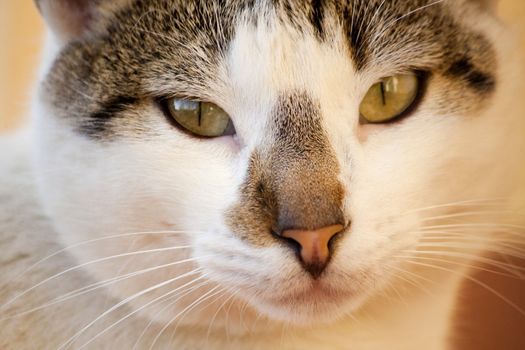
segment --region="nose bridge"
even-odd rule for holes
[[[338,162],[322,124],[322,118],[320,106],[316,103],[305,92],[297,92],[281,96],[278,101],[272,117],[272,128],[273,146],[269,151],[270,186],[275,196],[278,208],[277,230],[281,231],[291,229],[315,230],[319,228],[336,224],[344,224],[344,219],[342,211],[343,189],[338,177],[340,171]]]
[[[279,231],[290,229],[299,229],[312,230],[334,224],[343,224],[343,217],[341,208],[343,196],[343,192],[337,176],[336,168],[330,163],[308,158],[301,160],[291,160],[286,155],[282,155],[282,159],[272,164],[275,169],[272,173],[272,187],[278,206],[278,217],[277,223]]]

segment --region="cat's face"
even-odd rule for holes
[[[190,291],[167,311],[149,314],[155,319],[168,320],[200,297],[235,297],[270,318],[302,324],[332,320],[358,308],[391,281],[400,269],[411,270],[404,262],[429,230],[432,216],[461,213],[479,200],[500,197],[502,189],[494,180],[493,161],[508,129],[506,117],[491,113],[502,88],[494,39],[499,27],[477,2],[387,1],[231,1],[222,6],[210,1],[131,1],[116,9],[87,9],[104,18],[79,39],[66,38],[41,87],[36,110],[39,136],[37,164],[42,198],[65,242],[69,244],[120,234],[124,236],[86,245],[73,252],[82,262],[137,251],[147,251],[85,266],[99,280],[155,266],[163,267],[107,287],[121,299],[136,295],[132,302],[141,305],[177,287]],[[370,88],[384,77],[415,75],[418,85],[414,101],[403,118],[379,124],[365,123],[359,109]],[[174,123],[165,101],[173,97],[217,104],[230,116],[236,133],[207,139],[193,136]],[[140,296],[141,291],[187,272],[187,276]],[[313,231],[340,224],[329,236]],[[183,322],[198,322],[195,312]]]

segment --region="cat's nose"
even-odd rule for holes
[[[314,230],[286,230],[281,233],[282,237],[290,239],[298,243],[300,247],[300,252],[299,256],[304,267],[314,278],[318,278],[326,267],[330,259],[331,253],[329,245],[330,240],[344,229],[343,225],[333,225]]]

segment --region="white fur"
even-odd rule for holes
[[[26,169],[24,176],[36,176],[39,198],[53,228],[44,222],[41,236],[65,246],[118,234],[177,229],[181,234],[157,234],[106,240],[71,250],[71,255],[80,263],[136,250],[155,249],[155,253],[89,264],[77,273],[84,272],[73,285],[81,286],[138,270],[193,257],[195,262],[176,265],[99,290],[87,300],[81,298],[67,309],[57,308],[57,322],[72,324],[69,329],[27,318],[32,344],[61,344],[109,307],[158,283],[200,267],[209,284],[191,293],[169,308],[155,307],[139,311],[130,322],[114,328],[115,337],[104,335],[97,340],[98,347],[130,349],[150,319],[154,322],[142,345],[146,350],[165,323],[207,292],[220,292],[208,307],[198,307],[173,323],[158,340],[161,348],[192,349],[266,349],[279,347],[283,349],[445,349],[451,315],[464,267],[452,273],[432,269],[421,271],[398,257],[417,246],[426,216],[446,214],[446,210],[424,211],[418,209],[443,204],[504,197],[519,204],[517,177],[524,174],[522,165],[515,162],[524,151],[524,122],[510,106],[511,72],[500,72],[500,86],[494,104],[475,117],[456,115],[437,115],[431,96],[407,122],[392,126],[358,126],[359,102],[376,79],[393,74],[388,67],[356,74],[347,56],[342,40],[326,45],[274,22],[267,28],[241,23],[224,68],[226,86],[217,87],[221,106],[233,117],[239,139],[196,140],[174,131],[152,105],[143,108],[144,119],[159,135],[148,142],[128,140],[104,144],[77,135],[54,116],[53,110],[38,98],[34,106],[34,173]],[[269,114],[280,92],[305,89],[321,103],[323,122],[343,170],[340,178],[346,189],[345,208],[353,221],[351,232],[345,236],[319,287],[332,293],[314,292],[312,281],[297,262],[292,252],[280,247],[258,248],[236,239],[223,222],[223,212],[236,201],[251,151],[270,141],[266,133]],[[107,316],[112,322],[189,280],[184,279],[130,301],[130,308]],[[400,268],[424,275],[414,281],[432,294],[419,290],[398,275]],[[77,348],[105,327],[97,324],[75,343]],[[502,62],[511,58],[506,42],[495,39]],[[0,226],[33,237],[27,222],[11,228],[0,221]],[[494,38],[501,37],[498,25],[488,21],[482,29]],[[57,50],[49,39],[47,59],[52,59]],[[177,245],[190,245],[191,249],[159,251]],[[466,252],[478,254],[484,246],[475,244]],[[49,269],[56,272],[64,269],[59,260]],[[39,281],[35,276],[22,285],[27,288]],[[481,237],[491,237],[492,229],[478,232]],[[439,86],[431,88],[428,95],[439,94]],[[13,338],[8,346],[27,343]],[[93,317],[86,317],[85,308],[93,308]],[[26,200],[39,209],[32,194]],[[50,299],[58,294],[46,289]],[[6,180],[5,187],[18,186]]]

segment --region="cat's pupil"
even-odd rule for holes
[[[387,123],[405,116],[407,111],[416,105],[418,101],[417,97],[421,89],[420,78],[415,74],[402,74],[384,78],[379,82],[373,85],[364,97],[360,107],[361,123]]]
[[[174,121],[183,131],[186,131],[193,135],[203,137],[215,137],[233,135],[235,131],[230,117],[224,110],[215,104],[206,102],[175,98],[171,98],[163,102],[167,105],[166,112],[169,119]]]

